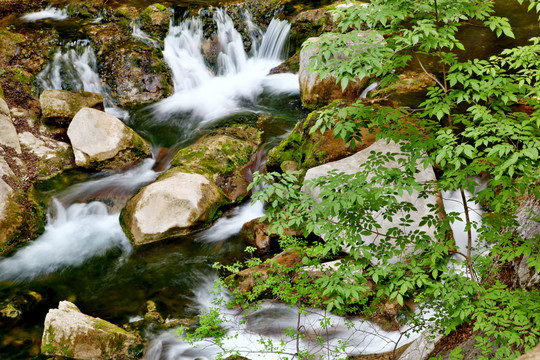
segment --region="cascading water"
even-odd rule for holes
[[[114,101],[105,89],[97,72],[97,62],[95,54],[88,40],[81,40],[66,45],[64,50],[59,49],[55,54],[53,60],[37,75],[37,81],[43,89],[76,90],[83,90],[89,92],[99,93],[103,96],[105,108],[107,112],[121,119],[125,119],[129,116],[127,112],[115,106]]]
[[[118,219],[119,214],[109,214],[106,205],[100,202],[93,202],[86,204],[73,204],[66,209],[58,200],[54,200],[53,207],[54,219],[49,214],[49,223],[44,234],[28,246],[17,252],[14,256],[0,261],[0,281],[18,281],[31,280],[39,276],[49,274],[70,266],[79,266],[92,257],[102,255],[109,250],[116,247],[120,248],[127,256],[131,251],[131,246],[120,226]]]
[[[286,48],[290,26],[289,22],[273,19],[263,37],[259,49],[257,40],[252,43],[251,57],[245,52],[241,36],[234,27],[232,19],[223,10],[217,9],[214,15],[214,20],[217,25],[216,43],[212,44],[210,40],[203,41],[202,23],[200,19],[194,18],[186,20],[177,25],[171,24],[169,32],[165,40],[163,55],[172,72],[175,89],[175,93],[170,97],[152,106],[154,112],[158,117],[169,120],[173,113],[187,113],[197,122],[196,127],[227,116],[251,110],[259,97],[263,92],[295,94],[299,92],[298,77],[293,74],[267,75],[270,70],[281,63],[281,58]],[[209,69],[205,61],[202,49],[209,45],[218,51],[216,73]],[[259,30],[247,17],[251,36],[256,37]]]
[[[68,15],[66,9],[60,10],[49,5],[43,10],[36,12],[27,14],[22,16],[21,20],[29,22],[35,22],[41,20],[50,19],[59,21],[67,19]]]

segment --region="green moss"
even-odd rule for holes
[[[152,5],[160,11],[165,11],[167,9],[164,5],[157,3]]]
[[[47,355],[51,355],[54,354],[55,350],[54,346],[51,344],[45,344],[42,348],[42,352]]]

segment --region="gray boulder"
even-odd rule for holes
[[[308,68],[312,61],[321,61],[322,52],[320,43],[324,40],[333,40],[338,36],[334,34],[325,34],[320,37],[313,38],[309,38],[306,42],[309,46],[304,46],[300,52],[300,59],[299,78],[301,99],[305,107],[311,109],[315,109],[329,104],[333,101],[339,99],[355,100],[361,95],[364,88],[368,85],[369,77],[356,77],[355,81],[351,81],[343,92],[340,83],[336,83],[336,73],[331,73],[323,79],[316,73],[312,73]],[[334,56],[334,58],[343,62],[350,62],[353,57],[361,56],[363,52],[369,51],[362,41],[371,34],[371,31],[358,31],[357,41],[349,40],[347,50],[354,49],[353,53],[348,55],[341,53]],[[377,34],[376,37],[377,41],[384,42],[383,37]]]
[[[103,96],[100,94],[82,91],[52,90],[44,90],[40,97],[40,102],[42,110],[42,120],[47,124],[67,127],[74,116],[84,107],[92,108],[104,111]]]
[[[326,175],[333,170],[349,174],[359,171],[361,165],[367,162],[369,156],[372,151],[384,154],[400,152],[400,146],[393,142],[387,143],[386,140],[382,139],[365,149],[349,157],[333,162],[309,169],[306,173],[305,177],[305,181],[318,178]],[[438,204],[438,196],[434,195],[430,195],[426,198],[420,198],[418,191],[414,190],[411,194],[405,192],[398,200],[412,203],[418,211],[409,213],[412,221],[408,226],[400,228],[406,233],[418,230],[423,231],[434,238],[435,229],[426,225],[419,226],[422,217],[430,213],[430,206]],[[431,166],[424,170],[419,163],[418,165],[420,172],[415,175],[416,181],[420,183],[427,183],[435,180],[435,174]],[[405,261],[411,254],[416,244],[411,243],[397,256],[392,257],[389,261],[392,262]],[[378,233],[385,234],[389,228],[397,226],[396,224],[382,218],[379,224],[381,228],[376,230]],[[380,235],[374,234],[367,236],[363,236],[364,243],[379,245],[383,239]],[[309,189],[304,186],[304,191],[311,193],[316,199],[320,193],[320,189],[316,188]],[[395,168],[400,167],[396,157],[395,161],[389,161],[384,166],[388,168]],[[395,214],[396,219],[407,214]],[[374,263],[379,263],[379,259],[374,259]],[[350,250],[344,247],[345,252]]]
[[[104,320],[83,314],[74,304],[67,301],[60,301],[58,309],[50,309],[45,319],[44,331],[42,339],[41,351],[44,355],[65,357],[84,360],[117,359],[134,359],[137,347],[140,347],[138,338],[134,335],[115,325]]]
[[[111,115],[101,111],[89,108],[82,108],[75,116],[69,126],[67,133],[72,145],[77,166],[94,170],[123,168],[143,158],[151,155],[149,144],[136,133],[117,118]]]
[[[141,189],[127,204],[121,213],[120,220],[125,233],[134,245],[140,245],[177,236],[189,234],[206,227],[213,219],[218,208],[228,201],[215,184],[202,175],[185,173],[177,168],[172,168],[161,176],[153,183]]]

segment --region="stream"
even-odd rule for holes
[[[164,43],[163,56],[172,72],[175,92],[169,98],[143,108],[121,109],[97,74],[96,55],[85,38],[65,44],[37,78],[42,89],[65,89],[93,91],[104,94],[106,111],[118,117],[152,143],[156,155],[125,171],[93,174],[71,171],[37,186],[37,199],[48,205],[48,223],[42,236],[0,260],[0,299],[31,291],[38,293],[43,299],[21,324],[0,333],[0,354],[2,359],[34,358],[38,355],[45,314],[62,300],[74,302],[83,313],[119,324],[133,322],[145,316],[147,300],[155,301],[159,311],[171,319],[192,318],[211,307],[212,285],[218,274],[211,266],[216,262],[227,264],[244,257],[245,240],[240,232],[243,223],[265,214],[263,205],[246,202],[227,212],[207,230],[192,236],[175,239],[137,248],[132,247],[119,225],[119,212],[126,201],[142,187],[156,179],[168,166],[171,156],[160,158],[157,154],[163,149],[170,154],[194,141],[214,126],[237,116],[266,116],[261,154],[278,144],[307,113],[300,101],[297,74],[266,75],[283,61],[287,52],[289,21],[274,19],[265,31],[252,22],[246,13],[246,20],[253,36],[253,48],[245,52],[241,37],[225,11],[217,8],[214,17],[222,50],[218,57],[217,69],[209,69],[201,52],[202,21],[195,17],[172,23]],[[240,337],[225,346],[251,353],[250,359],[270,359],[268,355],[260,354],[260,339],[279,337],[285,328],[297,325],[298,311],[279,304],[267,303],[257,312],[250,314],[246,324],[240,324],[241,315],[226,309],[225,328],[239,332]],[[341,339],[350,339],[348,354],[365,354],[391,351],[398,340],[402,345],[416,338],[400,339],[400,332],[387,332],[368,322],[356,319],[349,325],[342,318],[331,316],[333,326],[327,340],[336,346]],[[213,359],[219,349],[206,343],[195,349],[170,332],[154,332],[150,330],[146,332],[149,345],[144,358],[148,360]],[[538,25],[531,30],[532,19],[519,16],[505,1],[499,1],[500,12],[511,14],[519,41],[538,34]],[[322,333],[317,320],[324,315],[313,309],[301,319],[309,334],[305,344],[313,353],[326,354],[314,340]],[[498,42],[471,32],[463,36],[468,41],[481,44],[475,51],[493,53],[509,45],[508,40]],[[44,15],[61,22],[66,13],[49,7]],[[152,41],[133,23],[134,36],[143,41]],[[39,21],[38,14],[29,14],[26,21]],[[286,348],[293,353],[295,345],[291,342]],[[456,194],[445,194],[450,199]]]

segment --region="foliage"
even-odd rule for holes
[[[334,113],[323,111],[311,131],[332,129],[335,135],[354,145],[361,139],[361,128],[378,129],[377,137],[400,144],[399,152],[372,153],[367,162],[353,174],[337,173],[300,183],[295,173],[256,175],[252,186],[267,185],[254,196],[267,204],[266,217],[277,234],[283,235],[286,228],[299,229],[306,238],[316,236],[318,240],[312,242],[283,236],[282,248],[292,248],[300,254],[301,263],[292,267],[277,266],[260,277],[251,291],[244,293],[237,292],[234,304],[248,307],[263,297],[277,299],[293,306],[323,307],[329,312],[372,316],[384,302],[394,301],[402,306],[412,298],[421,303],[416,314],[403,313],[409,322],[425,328],[430,323],[447,334],[466,322],[472,322],[481,335],[477,340],[485,358],[512,359],[535,346],[540,334],[538,290],[513,289],[497,271],[516,258],[528,256],[528,266],[540,271],[539,239],[523,239],[516,235],[515,204],[523,197],[539,196],[540,108],[540,38],[533,38],[529,45],[504,50],[501,54],[487,59],[459,60],[465,47],[459,39],[459,29],[466,23],[486,26],[498,36],[514,37],[508,19],[494,16],[493,2],[486,0],[437,0],[433,2],[414,0],[373,0],[369,5],[340,8],[334,13],[343,33],[337,38],[322,38],[321,49],[312,67],[322,76],[334,73],[344,89],[357,76],[374,76],[383,85],[396,81],[399,70],[416,65],[435,81],[419,109],[375,107],[359,101]],[[451,224],[459,220],[461,214],[449,213],[442,219],[437,205],[432,205],[417,225],[410,216],[416,211],[414,204],[404,198],[404,193],[423,199],[440,190],[457,191],[463,202],[467,247],[457,250],[452,238]],[[316,277],[306,270],[333,259],[340,259],[337,267]],[[437,170],[437,184],[417,181],[417,174],[430,166]],[[356,48],[350,45],[357,29],[369,29],[370,33]],[[473,220],[471,202],[480,203],[486,213],[481,222]],[[473,237],[477,231],[480,243],[490,250],[488,255],[475,255]],[[465,261],[465,275],[455,260],[448,261],[451,254],[460,255]],[[351,62],[340,62],[337,53],[356,54]],[[486,187],[478,187],[478,177],[487,178]],[[464,357],[457,348],[451,355],[455,359]],[[394,224],[383,231],[382,222]],[[396,261],[406,250],[407,258]],[[239,272],[239,265],[228,271]],[[531,0],[531,8],[540,6]],[[306,189],[317,194],[315,199]]]

